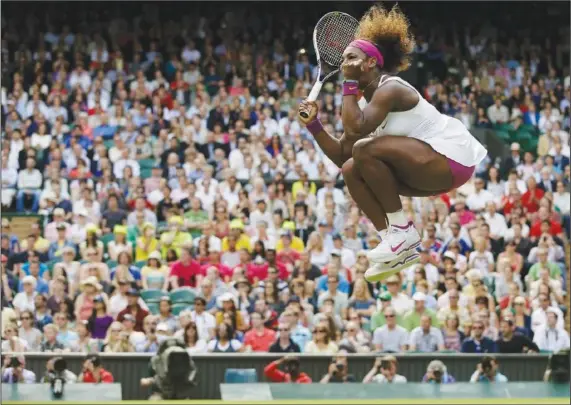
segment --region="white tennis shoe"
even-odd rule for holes
[[[365,279],[369,282],[377,282],[382,281],[391,276],[398,273],[412,265],[417,264],[420,260],[420,254],[414,250],[412,250],[405,255],[389,263],[376,263],[365,272]]]
[[[405,226],[391,225],[389,232],[385,234],[379,245],[367,253],[367,256],[370,262],[383,264],[393,262],[398,259],[402,259],[402,256],[408,256],[421,244],[421,239],[412,221],[411,221]]]

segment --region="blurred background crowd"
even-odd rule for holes
[[[518,353],[561,350],[570,346],[564,320],[567,312],[568,252],[570,200],[569,132],[570,124],[569,32],[565,5],[495,3],[474,5],[474,23],[460,23],[464,5],[449,3],[442,9],[419,3],[402,3],[418,40],[412,68],[403,75],[442,112],[460,119],[468,128],[493,130],[507,152],[488,156],[477,169],[476,177],[458,189],[432,198],[403,198],[404,210],[422,233],[421,262],[381,284],[368,284],[362,276],[369,265],[364,252],[379,243],[376,232],[345,189],[340,172],[296,120],[296,105],[309,93],[316,73],[311,37],[314,24],[324,12],[338,9],[359,16],[370,3],[320,4],[310,11],[297,4],[257,4],[256,10],[239,4],[205,3],[144,3],[82,3],[61,7],[44,4],[23,14],[9,3],[2,17],[2,212],[39,216],[25,233],[16,234],[8,217],[2,217],[2,352],[155,352],[160,342],[170,336],[181,337],[191,353],[256,351],[321,353],[418,352]],[[341,89],[338,79],[326,85],[321,98],[321,119],[330,131],[341,135]]]

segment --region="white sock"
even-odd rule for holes
[[[398,211],[393,213],[388,213],[386,214],[388,219],[388,221],[391,226],[395,225],[400,227],[404,227],[408,226],[408,221],[402,209]]]

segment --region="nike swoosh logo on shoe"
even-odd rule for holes
[[[391,250],[393,253],[397,251],[405,242],[404,240],[403,242],[402,242],[396,246],[394,247],[391,246]]]

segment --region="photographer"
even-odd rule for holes
[[[89,383],[113,383],[114,379],[113,375],[102,367],[100,357],[96,355],[88,356],[83,365],[83,371],[78,378],[78,382]]]
[[[150,387],[152,392],[149,400],[162,400],[185,399],[191,398],[192,390],[196,385],[195,381],[197,370],[195,364],[189,355],[184,344],[178,338],[169,338],[160,343],[156,356],[151,359],[150,366],[150,377],[140,379],[141,387]]]
[[[362,383],[368,383],[372,382],[379,383],[406,383],[407,381],[406,377],[397,374],[397,359],[393,356],[389,355],[376,359],[373,367],[365,377]]]
[[[348,373],[348,364],[346,356],[337,356],[332,359],[332,361],[329,366],[328,373],[324,375],[320,382],[321,383],[335,383],[356,382],[356,379],[354,375]]]
[[[25,360],[23,356],[15,357],[5,356],[2,371],[2,382],[5,383],[14,384],[19,383],[32,384],[36,382],[36,377],[35,373],[30,370],[25,369]]]
[[[46,383],[50,383],[56,378],[62,378],[67,383],[76,383],[78,379],[77,375],[67,369],[67,364],[64,358],[60,357],[55,357],[47,361],[46,366],[46,372],[43,378],[42,382]]]
[[[300,371],[300,362],[298,357],[284,357],[272,362],[265,367],[264,372],[265,376],[272,382],[299,383],[312,383],[311,378],[305,373]],[[284,371],[279,370],[279,366],[283,364],[284,366]]]
[[[497,382],[499,383],[508,382],[507,377],[498,371],[498,362],[494,357],[490,356],[485,356],[482,360],[477,366],[477,370],[472,374],[470,381],[471,383],[482,382]]]
[[[440,384],[447,384],[456,382],[455,378],[447,372],[447,368],[443,362],[439,360],[433,360],[428,365],[426,373],[421,381],[425,383]]]

